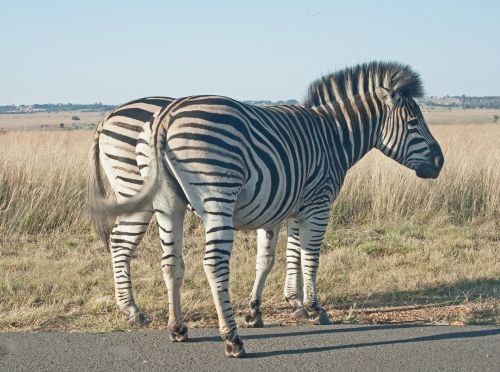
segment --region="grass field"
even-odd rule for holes
[[[500,322],[500,166],[500,125],[484,124],[469,125],[451,124],[455,120],[440,111],[427,114],[448,125],[434,125],[431,129],[442,146],[446,159],[442,175],[435,181],[417,179],[414,173],[373,151],[350,171],[342,191],[332,210],[331,219],[322,250],[319,278],[320,299],[336,322],[382,322],[419,321],[456,324]],[[63,330],[102,331],[128,328],[125,319],[114,305],[111,261],[92,231],[85,201],[85,172],[92,131],[71,131],[21,132],[9,131],[0,136],[0,331],[43,330]],[[202,267],[202,228],[194,216],[187,216],[185,254],[187,272],[183,293],[183,307],[191,325],[215,325],[215,310]],[[138,251],[132,267],[137,302],[153,320],[149,327],[161,329],[166,326],[166,293],[161,274],[159,244],[153,227]],[[255,237],[254,232],[238,232],[232,257],[231,293],[237,316],[241,319],[247,307],[254,275]],[[282,294],[285,269],[285,236],[280,234],[276,265],[268,280],[263,307],[265,322],[273,324],[287,324],[290,320]],[[493,114],[471,109],[477,112],[465,115],[482,123]],[[448,115],[461,115],[455,110]]]
[[[0,132],[4,131],[23,130],[31,131],[34,130],[66,130],[89,129],[98,123],[100,119],[105,115],[101,112],[53,112],[49,113],[45,112],[39,112],[41,113],[11,114],[13,115],[5,114],[0,115]],[[73,116],[77,116],[80,120],[73,120]],[[64,127],[60,127],[62,123]]]

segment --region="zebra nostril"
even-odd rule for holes
[[[434,157],[433,162],[435,167],[441,169],[444,163],[444,158],[443,154],[439,145],[433,143],[433,144],[430,145],[431,154],[431,158],[434,154]]]
[[[444,158],[443,157],[438,155],[434,159],[434,163],[436,168],[440,168],[442,167],[444,162]]]

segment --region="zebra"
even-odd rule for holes
[[[150,165],[144,186],[133,196],[114,204],[100,200],[99,212],[114,215],[134,211],[153,202],[160,230],[160,237],[164,254],[162,261],[169,293],[169,325],[173,335],[184,334],[186,330],[181,311],[180,292],[184,274],[182,255],[182,225],[187,203],[200,215],[205,229],[205,252],[203,264],[210,286],[218,316],[220,333],[225,345],[225,356],[240,357],[245,354],[244,344],[238,334],[228,290],[230,257],[235,229],[261,229],[273,233],[259,236],[266,241],[264,259],[272,266],[275,250],[275,236],[281,222],[287,218],[294,218],[297,222],[289,232],[300,247],[300,255],[288,258],[287,269],[301,267],[302,290],[297,288],[298,280],[291,278],[285,290],[289,298],[302,298],[306,310],[319,313],[321,309],[317,296],[316,281],[321,245],[328,222],[330,207],[338,194],[348,169],[374,148],[414,171],[419,178],[437,178],[444,163],[444,156],[439,145],[430,132],[418,105],[414,99],[423,95],[423,87],[420,77],[410,66],[394,62],[374,62],[349,67],[324,76],[311,83],[303,106],[256,107],[222,96],[191,96],[176,100],[156,113],[152,125]]]
[[[147,165],[150,134],[150,129],[147,123],[158,110],[167,106],[176,99],[163,96],[151,96],[137,99],[126,103],[116,108],[102,119],[96,129],[94,137],[91,166],[92,176],[89,180],[90,196],[98,190],[100,197],[104,197],[104,186],[99,170],[101,166],[105,168],[105,172],[110,186],[118,200],[133,196],[137,191],[137,187],[143,184],[143,176],[140,171]],[[131,214],[118,216],[113,225],[108,224],[108,218],[101,218],[94,213],[92,214],[98,235],[111,253],[115,291],[115,300],[119,309],[124,312],[130,325],[135,326],[146,325],[151,321],[135,302],[133,292],[130,265],[134,253],[145,233],[154,212],[152,207],[148,210],[141,210]],[[263,254],[257,256],[256,265],[256,279],[253,288],[249,311],[244,320],[248,327],[264,327],[260,307],[264,282],[271,268]],[[272,231],[258,231],[257,243],[263,245],[267,243],[267,239],[263,239],[264,236],[272,236],[274,245],[277,238]],[[294,316],[303,320],[309,320],[308,315],[304,309],[294,303]],[[318,324],[329,324],[329,320],[325,313],[321,313],[321,317],[312,318],[312,322]],[[293,236],[289,235],[289,250],[295,250]],[[258,252],[265,252],[265,247],[261,247]],[[182,336],[187,339],[187,333]],[[289,223],[294,223],[292,218]],[[298,250],[295,254],[301,254]]]
[[[91,155],[92,159],[90,166],[92,173],[89,179],[89,197],[96,193],[103,197],[105,193],[105,188],[99,167],[103,167],[111,188],[118,201],[125,199],[135,194],[144,181],[140,171],[148,162],[150,133],[149,128],[146,124],[155,112],[171,103],[175,99],[168,97],[152,96],[134,100],[124,104],[113,110],[101,120],[95,131]],[[130,263],[136,248],[142,239],[152,218],[153,213],[152,206],[128,215],[117,216],[113,225],[110,225],[108,218],[91,213],[97,233],[111,253],[115,291],[115,300],[118,306],[127,316],[129,324],[136,326],[146,325],[151,321],[142,310],[136,305],[133,294],[130,267]]]

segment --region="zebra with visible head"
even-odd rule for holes
[[[90,196],[97,194],[104,198],[105,190],[100,170],[102,166],[111,189],[118,201],[136,194],[144,181],[144,169],[148,162],[149,152],[150,128],[148,124],[154,113],[173,102],[174,98],[154,96],[137,99],[119,106],[103,118],[96,129],[93,146],[91,167],[92,175],[89,180]],[[115,299],[118,306],[126,315],[130,324],[138,326],[149,323],[148,317],[137,305],[134,299],[130,263],[134,253],[145,233],[154,213],[152,204],[149,208],[117,216],[114,224],[110,225],[107,218],[102,218],[93,213],[97,232],[111,253],[115,291]],[[256,262],[257,271],[249,313],[245,320],[249,327],[264,327],[261,315],[260,307],[265,280],[272,266],[266,256],[266,247],[269,242],[276,244],[277,236],[273,231],[259,230],[257,242],[260,246]],[[308,315],[301,306],[297,306],[294,298],[295,315],[303,319]],[[325,313],[312,318],[315,323],[327,324],[329,321]],[[294,238],[290,234],[289,241],[289,249],[293,252],[296,248]],[[174,336],[178,340],[188,338],[186,334]],[[294,279],[300,280],[300,276],[293,272]],[[291,218],[289,224],[291,229],[295,221]]]
[[[218,313],[220,333],[225,343],[225,355],[236,357],[244,355],[243,343],[238,335],[228,291],[229,259],[233,242],[233,230],[262,228],[271,233],[259,236],[265,241],[265,259],[270,267],[274,258],[275,238],[279,224],[288,217],[295,219],[296,224],[289,227],[289,234],[300,247],[300,254],[288,256],[288,269],[301,267],[302,283],[291,275],[286,287],[287,297],[298,301],[312,312],[320,313],[321,309],[317,299],[316,280],[321,243],[327,226],[330,206],[338,194],[348,169],[373,148],[378,148],[386,155],[416,171],[418,177],[433,178],[438,176],[444,160],[440,147],[432,136],[414,99],[422,95],[422,86],[419,76],[407,66],[396,63],[373,62],[346,69],[324,77],[312,84],[304,106],[279,106],[260,108],[220,96],[195,96],[177,100],[154,115],[151,143],[153,153],[147,181],[136,195],[113,205],[102,206],[109,214],[130,213],[152,202],[157,216],[164,255],[162,262],[169,291],[170,311],[169,324],[174,335],[186,333],[180,303],[180,290],[184,274],[182,255],[182,222],[187,203],[201,216],[205,230],[206,248],[203,263]]]

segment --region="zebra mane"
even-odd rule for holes
[[[410,66],[395,62],[389,62],[373,61],[340,70],[321,77],[309,85],[304,106],[309,107],[319,106],[331,102],[340,102],[346,99],[350,99],[355,96],[374,92],[375,87],[383,87],[397,91],[402,96],[408,98],[413,98],[422,97],[424,93],[423,85],[419,74],[412,70]]]

